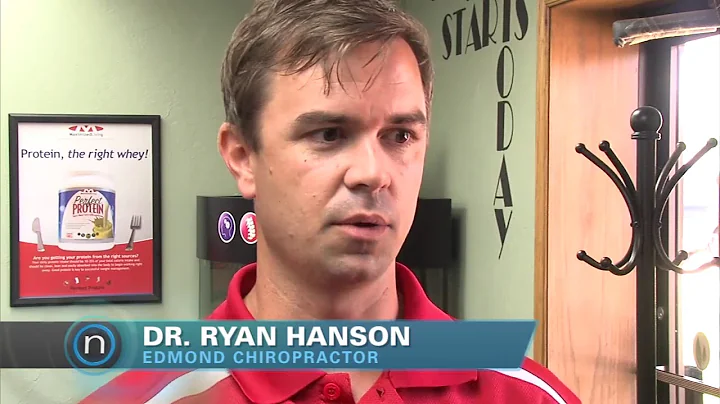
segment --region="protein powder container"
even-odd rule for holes
[[[114,247],[116,209],[116,198],[114,185],[106,174],[94,171],[75,171],[69,173],[64,183],[59,189],[58,244],[60,249],[72,251],[97,251],[108,250]]]

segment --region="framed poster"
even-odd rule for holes
[[[74,115],[10,115],[9,119],[11,246],[11,306],[58,305],[80,303],[144,303],[161,301],[160,116]]]

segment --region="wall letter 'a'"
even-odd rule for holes
[[[501,242],[501,248],[498,258],[500,258],[502,254],[507,234],[509,229],[512,216],[512,206],[513,208],[512,198],[507,167],[504,155],[503,156],[501,166],[496,188],[494,203],[497,226]],[[505,217],[506,209],[509,213],[507,217]]]

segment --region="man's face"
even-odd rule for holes
[[[428,139],[425,96],[416,58],[406,42],[397,40],[389,46],[386,54],[369,62],[379,49],[378,44],[368,44],[347,55],[340,64],[339,72],[333,72],[330,93],[326,94],[326,84],[321,67],[293,75],[275,75],[271,83],[268,102],[260,116],[260,150],[249,152],[247,173],[237,176],[240,191],[245,197],[254,198],[259,230],[259,249],[263,243],[269,254],[303,278],[315,281],[352,283],[375,278],[390,268],[412,224],[421,182]]]

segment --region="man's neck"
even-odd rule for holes
[[[268,262],[264,262],[258,257],[257,279],[255,285],[244,299],[247,307],[254,318],[265,320],[304,320],[315,319],[320,320],[331,319],[354,320],[391,320],[399,317],[400,307],[395,275],[394,264],[379,278],[367,283],[359,284],[353,288],[314,288],[307,284],[287,278],[287,273]]]
[[[262,320],[326,320],[331,319],[354,320],[393,320],[401,317],[402,311],[401,300],[397,289],[394,263],[383,275],[373,281],[350,288],[312,287],[305,282],[287,276],[288,270],[264,260],[258,255],[255,285],[244,298],[246,306],[255,319]],[[353,396],[356,402],[368,392],[381,375],[381,371],[355,371],[347,372],[351,382]]]

